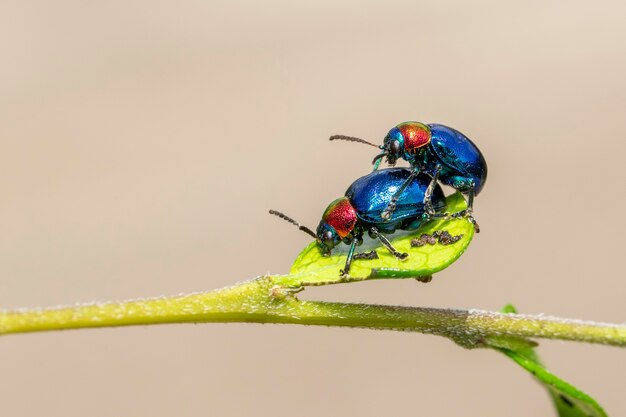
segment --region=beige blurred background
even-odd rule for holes
[[[313,228],[327,204],[370,169],[371,147],[327,141],[329,135],[343,132],[379,142],[389,129],[405,119],[444,123],[463,131],[479,145],[489,162],[489,179],[475,206],[482,229],[465,256],[427,285],[408,281],[373,282],[307,290],[302,298],[443,307],[497,309],[511,301],[523,312],[614,322],[625,322],[624,219],[626,72],[626,7],[623,1],[575,2],[430,1],[346,2],[228,2],[206,1],[46,2],[0,1],[0,306],[7,309],[173,294],[214,289],[268,272],[284,272],[308,238],[266,213],[269,208],[281,209]],[[547,395],[522,369],[492,351],[464,351],[445,339],[416,334],[272,325],[215,324],[120,328],[13,336],[0,338],[0,406],[5,416],[488,416],[551,416]],[[626,415],[626,352],[615,348],[560,342],[542,342],[540,352],[553,371],[594,395],[612,416]]]

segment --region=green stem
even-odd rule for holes
[[[172,323],[230,322],[279,323],[355,327],[383,330],[398,330],[434,334],[447,337],[461,345],[470,348],[484,346],[487,339],[501,337],[525,338],[529,337],[567,340],[621,346],[626,346],[626,326],[596,323],[537,316],[498,313],[474,310],[456,310],[301,301],[290,295],[286,289],[275,285],[273,277],[265,277],[213,292],[180,296],[51,309],[0,312],[0,334],[21,333],[68,329]]]

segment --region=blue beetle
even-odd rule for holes
[[[363,233],[368,232],[369,236],[380,241],[391,254],[399,259],[405,259],[408,255],[395,249],[384,234],[391,234],[398,230],[416,230],[430,218],[442,212],[446,208],[445,195],[435,179],[424,173],[417,173],[407,168],[389,168],[374,171],[358,179],[351,184],[344,196],[334,201],[327,207],[317,228],[317,233],[279,212],[270,209],[270,214],[276,215],[295,225],[316,239],[318,246],[324,255],[328,256],[334,247],[342,243],[350,245],[344,269],[339,273],[348,277],[356,246],[363,244]],[[386,221],[381,218],[382,213],[397,194],[395,209]],[[398,192],[403,187],[402,192]]]
[[[407,179],[407,183],[411,182],[421,172],[426,172],[435,179],[467,195],[467,209],[461,212],[451,214],[438,214],[433,217],[467,217],[473,224],[478,233],[479,227],[472,215],[473,209],[473,200],[483,188],[487,177],[487,165],[485,159],[479,149],[469,138],[453,128],[438,124],[425,124],[418,122],[404,122],[391,129],[384,139],[383,146],[377,146],[362,139],[341,135],[330,136],[330,140],[345,140],[363,143],[379,148],[383,151],[375,157],[373,162],[375,171],[384,157],[390,165],[394,165],[398,159],[405,159],[414,169],[414,174]],[[390,220],[397,205],[399,195],[395,195],[381,214],[381,219]],[[404,184],[399,190],[400,193],[408,184]]]

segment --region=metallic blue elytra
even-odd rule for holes
[[[422,153],[422,163],[431,174],[435,172],[437,165],[440,165],[439,180],[443,183],[452,187],[464,193],[468,193],[472,188],[475,196],[482,190],[487,177],[487,165],[485,159],[479,149],[469,138],[453,128],[438,124],[429,124],[431,132],[431,138],[427,151]]]
[[[396,203],[396,208],[389,220],[382,220],[381,215],[401,186],[411,177],[412,170],[405,168],[390,168],[388,169],[378,170],[356,180],[345,193],[355,210],[361,226],[366,229],[373,227],[384,233],[392,233],[398,230],[416,230],[424,221],[423,214],[425,213],[424,202],[426,191],[432,179],[429,175],[422,173],[412,180],[400,195]],[[446,208],[444,193],[439,185],[435,184],[432,195],[432,202],[434,210],[438,212]]]

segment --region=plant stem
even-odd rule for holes
[[[180,296],[58,308],[0,312],[0,334],[21,333],[69,329],[170,323],[233,322],[273,323],[354,327],[382,330],[412,331],[444,336],[467,348],[483,347],[489,338],[496,337],[559,339],[619,346],[626,346],[626,326],[569,320],[540,316],[506,314],[476,310],[458,310],[302,301],[290,295],[285,288],[276,286],[273,278],[268,276],[217,291]]]

